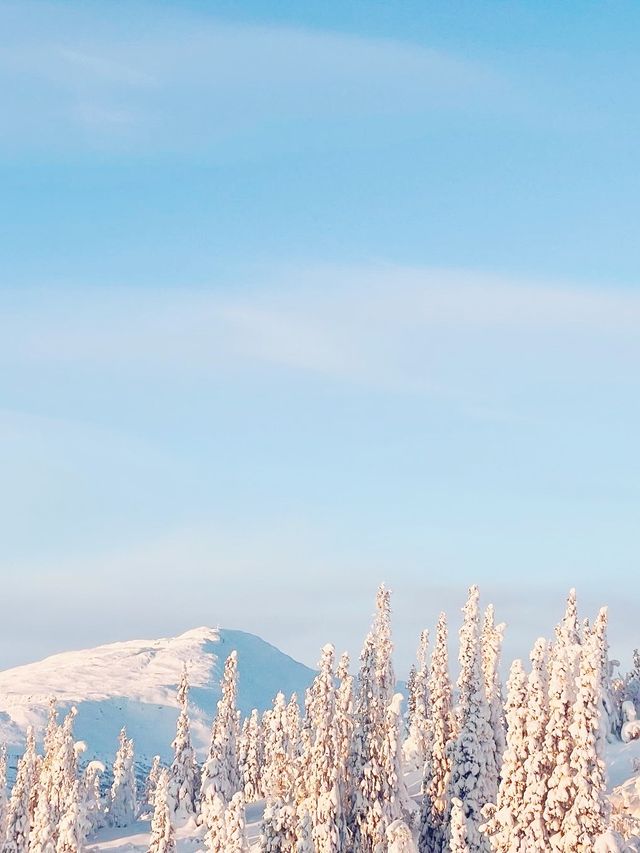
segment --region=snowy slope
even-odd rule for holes
[[[238,705],[244,715],[253,708],[266,709],[278,691],[303,693],[313,677],[312,671],[254,635],[235,630],[199,628],[174,638],[123,642],[52,656],[40,662],[0,672],[0,741],[15,747],[23,742],[26,727],[31,724],[40,736],[46,723],[49,698],[55,695],[61,710],[76,704],[78,711],[75,728],[76,736],[87,742],[88,756],[111,760],[115,751],[118,732],[124,724],[136,743],[136,760],[146,764],[153,755],[169,756],[177,715],[175,691],[185,662],[191,683],[191,715],[194,746],[201,752],[208,746],[210,724],[219,696],[219,682],[225,661],[232,649],[238,652],[239,686]]]

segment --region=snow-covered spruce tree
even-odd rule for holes
[[[197,809],[198,789],[198,772],[194,750],[191,743],[188,703],[189,687],[186,668],[184,668],[178,688],[177,697],[180,710],[176,730],[176,735],[172,743],[174,755],[170,770],[169,795],[172,812],[186,816],[195,814]]]
[[[302,807],[298,812],[298,818],[296,828],[296,840],[295,853],[317,853],[313,839],[312,824],[311,816],[307,808]]]
[[[75,796],[74,787],[77,780],[77,762],[76,745],[73,731],[74,721],[78,711],[75,707],[71,707],[57,733],[55,758],[53,763],[51,776],[52,782],[50,795],[53,813],[58,822]]]
[[[602,657],[596,632],[591,632],[582,647],[576,699],[573,708],[570,730],[574,746],[570,759],[570,766],[574,775],[574,796],[562,825],[560,850],[576,853],[592,853],[597,841],[608,827],[609,805],[606,796],[606,772],[603,752],[604,744],[601,725],[602,705]]]
[[[155,794],[158,782],[163,769],[160,756],[156,755],[153,759],[147,778],[143,795],[145,806],[153,810],[155,799]]]
[[[258,712],[255,708],[249,717],[245,718],[238,744],[238,754],[242,788],[246,802],[253,803],[260,799],[262,795],[262,767],[264,760],[264,754],[263,733]]]
[[[402,753],[402,707],[403,695],[396,692],[387,708],[385,716],[385,731],[381,749],[381,759],[383,770],[383,776],[387,789],[387,798],[384,802],[386,815],[385,822],[387,826],[400,820],[413,825],[417,809],[415,804],[408,793],[403,770]]]
[[[318,666],[319,673],[314,680],[309,692],[308,717],[311,735],[310,750],[305,762],[306,790],[308,805],[312,813],[313,837],[317,853],[340,853],[344,846],[343,841],[344,834],[342,824],[341,799],[338,786],[338,738],[336,708],[336,691],[334,683],[334,667],[335,653],[333,645],[325,645]]]
[[[67,798],[67,804],[60,820],[56,849],[56,853],[82,853],[86,839],[92,827],[86,808],[86,802],[82,794],[81,782],[77,778],[72,787],[70,794]]]
[[[249,853],[249,847],[246,832],[245,801],[242,793],[236,793],[232,799],[226,811],[225,819],[226,827],[226,853]]]
[[[426,745],[428,729],[428,654],[429,634],[428,630],[422,630],[417,652],[417,664],[413,666],[407,687],[408,697],[407,701],[408,713],[408,733],[403,748],[403,756],[407,765],[416,769],[423,767],[426,756]]]
[[[113,781],[110,794],[109,821],[112,826],[121,827],[126,827],[135,820],[136,812],[136,783],[134,771],[134,754],[133,741],[127,737],[126,730],[124,727],[119,734],[119,747],[115,757],[113,768]]]
[[[451,811],[450,830],[449,853],[472,853],[467,838],[467,825],[463,803],[459,798],[455,797],[451,799]]]
[[[101,790],[101,777],[105,770],[105,766],[100,761],[91,761],[86,767],[82,777],[81,792],[90,826],[89,834],[93,833],[104,826],[105,822],[105,811],[104,802]]]
[[[487,820],[482,829],[490,838],[491,850],[495,853],[510,853],[521,849],[522,826],[521,821],[526,785],[526,772],[525,768],[526,754],[527,704],[527,677],[520,660],[515,660],[512,664],[507,685],[506,715],[507,733],[506,747],[503,755],[502,774],[497,796],[497,804],[487,804],[482,811]]]
[[[551,763],[545,750],[546,732],[549,720],[549,682],[546,640],[540,638],[536,642],[531,653],[531,671],[528,679],[525,757],[526,785],[520,819],[524,849],[533,853],[545,853],[549,848],[548,836],[543,817],[543,812],[548,790]]]
[[[346,800],[348,780],[348,764],[354,725],[353,716],[353,705],[354,701],[353,688],[354,680],[350,673],[350,658],[346,652],[341,655],[336,674],[338,681],[335,704],[337,739],[337,762],[339,786],[341,792],[343,813],[346,809]]]
[[[237,709],[237,654],[234,650],[227,659],[221,683],[221,697],[217,707],[217,714],[213,723],[209,753],[202,772],[201,795],[203,799],[210,789],[221,796],[225,807],[241,787],[241,783],[238,763],[237,744],[239,733],[239,713]]]
[[[354,721],[355,725],[349,762],[349,792],[347,822],[349,850],[355,853],[373,853],[376,847],[384,842],[386,828],[383,824],[383,809],[379,799],[385,794],[381,758],[381,743],[383,730],[381,721],[378,695],[375,686],[376,645],[371,632],[366,638],[360,658],[361,662],[355,706]]]
[[[9,802],[5,831],[1,848],[2,853],[28,853],[31,826],[30,802],[36,785],[38,761],[36,753],[35,739],[33,729],[29,727],[27,734],[25,751],[18,762],[16,780],[14,784]]]
[[[394,821],[387,827],[386,834],[388,846],[385,849],[386,853],[416,853],[417,848],[414,842],[412,832],[406,822],[399,819]]]
[[[169,790],[170,784],[170,771],[165,769],[160,772],[155,791],[153,816],[151,823],[151,833],[150,844],[148,853],[173,853],[175,849],[175,833],[172,821],[173,798]]]
[[[360,853],[371,853],[377,849],[384,849],[387,826],[395,820],[408,818],[407,812],[411,807],[400,765],[401,761],[398,710],[398,700],[392,702],[395,679],[393,673],[389,591],[382,585],[378,592],[375,618],[372,630],[366,638],[361,657],[361,664],[354,718],[355,723],[349,767],[350,794],[347,805],[348,842],[351,849]]]
[[[35,853],[52,853],[56,850],[60,823],[62,818],[72,801],[77,773],[75,744],[73,736],[73,722],[77,711],[73,706],[66,716],[62,725],[58,726],[54,707],[52,705],[45,740],[45,753],[38,781],[38,795],[30,835],[30,852]]]
[[[392,658],[393,648],[391,622],[391,612],[390,591],[383,583],[378,590],[376,600],[376,612],[372,632],[375,643],[375,671],[374,684],[380,707],[386,709],[390,702],[395,691],[395,677]]]
[[[226,853],[227,847],[226,807],[222,795],[215,790],[213,786],[209,786],[203,794],[201,805],[201,820],[205,828],[204,845],[208,853]]]
[[[467,829],[467,841],[470,853],[483,853],[489,849],[488,838],[480,832],[479,827],[483,822],[482,809],[490,800],[493,784],[491,773],[493,756],[491,743],[493,738],[481,665],[479,602],[479,593],[476,585],[469,589],[469,596],[463,611],[464,617],[460,633],[460,673],[458,683],[460,718],[460,730],[452,749],[451,757],[450,794],[463,802]]]
[[[496,625],[494,607],[490,604],[485,611],[481,636],[482,656],[482,668],[485,685],[485,690],[489,711],[489,720],[493,735],[491,745],[491,757],[490,774],[491,778],[487,780],[491,801],[495,802],[505,744],[505,727],[503,707],[503,696],[502,683],[500,675],[500,663],[502,646],[505,627],[504,623]]]
[[[259,846],[260,853],[296,853],[297,837],[296,839],[297,816],[295,807],[291,804],[287,804],[277,798],[267,802],[263,817]]]
[[[297,773],[297,768],[291,758],[288,730],[287,705],[283,693],[278,693],[274,700],[273,708],[266,712],[263,719],[264,735],[264,763],[262,776],[263,780],[263,789],[265,797],[276,800],[280,799],[287,800],[292,797]]]
[[[602,682],[601,687],[603,712],[602,719],[602,735],[607,740],[612,740],[617,737],[622,724],[621,711],[621,706],[615,702],[612,681],[612,663],[609,658],[608,623],[607,608],[601,608],[594,623],[593,630],[595,634],[601,660],[601,672]]]
[[[561,635],[557,633],[557,638],[551,652],[548,695],[549,699],[549,718],[545,733],[544,752],[549,761],[550,767],[543,816],[547,838],[560,839],[566,814],[574,796],[573,772],[570,763],[571,754],[573,750],[573,737],[570,730],[575,694],[575,685],[566,645]]]
[[[0,748],[0,839],[4,839],[6,831],[8,812],[7,777],[7,751],[6,746],[4,743]]]
[[[447,830],[447,819],[449,808],[447,796],[450,771],[450,759],[447,748],[451,738],[452,691],[448,663],[448,632],[446,615],[441,613],[438,620],[428,680],[429,712],[430,723],[426,748],[427,753],[424,768],[422,789],[423,797],[421,809],[419,847],[421,853],[442,853],[446,844]]]

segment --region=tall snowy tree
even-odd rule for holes
[[[258,712],[255,708],[244,721],[238,745],[238,755],[242,789],[246,802],[252,803],[262,798],[262,768],[264,761],[264,753],[263,732],[260,722]]]
[[[297,840],[296,836],[297,816],[296,810],[292,804],[287,804],[278,799],[268,800],[263,817],[259,846],[260,853],[296,853]]]
[[[527,692],[527,712],[525,738],[525,751],[524,768],[526,772],[526,785],[520,817],[520,823],[522,827],[522,843],[526,850],[532,853],[545,853],[548,849],[548,836],[543,814],[548,788],[551,765],[549,757],[545,751],[546,733],[549,720],[549,694],[548,653],[546,640],[540,638],[536,642],[531,653],[531,671],[528,679]]]
[[[601,723],[602,709],[602,657],[597,634],[591,631],[582,648],[576,698],[573,708],[570,730],[574,746],[570,759],[570,766],[574,775],[574,798],[562,824],[560,850],[575,853],[592,853],[597,839],[606,831],[609,814],[609,805],[606,796],[606,775]]]
[[[338,664],[337,672],[338,686],[336,692],[335,704],[337,739],[337,758],[338,778],[341,794],[343,811],[346,811],[346,800],[348,780],[348,766],[354,723],[353,717],[354,691],[354,680],[350,672],[350,659],[348,653],[343,653]]]
[[[86,802],[83,796],[80,782],[77,778],[72,786],[70,794],[67,798],[67,804],[65,810],[60,819],[56,849],[57,853],[83,853],[86,839],[91,829],[91,824],[86,807]]]
[[[312,822],[310,812],[305,808],[299,809],[296,831],[296,840],[295,853],[317,853],[313,839]]]
[[[245,801],[242,793],[236,793],[232,799],[226,811],[225,819],[226,827],[226,844],[225,853],[249,853],[249,848],[246,833]]]
[[[392,703],[395,682],[392,660],[391,615],[389,591],[382,585],[378,591],[373,629],[366,638],[362,653],[355,713],[355,724],[349,768],[351,792],[348,802],[347,822],[350,848],[361,853],[371,853],[386,844],[386,827],[395,820],[405,818],[408,800],[403,774],[398,770],[401,759],[397,699]]]
[[[215,790],[213,786],[209,786],[203,794],[201,805],[201,819],[206,829],[204,839],[205,850],[209,853],[226,853],[227,847],[226,807],[222,795]]]
[[[446,844],[448,807],[448,788],[450,772],[450,759],[448,747],[451,737],[451,729],[452,693],[448,660],[448,632],[446,615],[441,613],[438,621],[428,680],[429,714],[430,723],[426,748],[427,754],[424,769],[422,790],[423,798],[421,813],[419,847],[421,853],[442,853]]]
[[[276,800],[280,799],[287,800],[292,797],[297,775],[298,769],[291,757],[291,748],[288,727],[290,716],[287,712],[288,708],[283,693],[278,693],[274,700],[273,708],[266,712],[263,719],[264,744],[263,788],[266,798]]]
[[[0,748],[0,839],[4,839],[6,832],[8,813],[7,778],[7,753],[6,746],[4,743]]]
[[[154,810],[151,825],[151,833],[150,844],[148,853],[173,853],[175,849],[175,834],[172,822],[172,813],[173,799],[169,791],[170,783],[170,771],[165,769],[160,772],[155,791],[154,800]]]
[[[571,755],[574,745],[570,729],[575,697],[575,685],[572,667],[565,640],[559,632],[551,653],[548,697],[549,695],[549,718],[545,732],[544,751],[550,763],[543,817],[547,838],[561,838],[563,824],[568,808],[574,797],[573,771],[570,765]]]
[[[177,698],[180,711],[177,723],[176,735],[172,743],[174,756],[170,771],[169,794],[172,813],[180,813],[184,815],[192,815],[196,813],[198,792],[198,773],[194,750],[191,744],[190,725],[188,711],[188,702],[189,688],[186,667],[183,672],[177,693]]]
[[[239,713],[237,709],[237,654],[234,650],[227,659],[221,683],[221,697],[217,707],[217,714],[213,724],[208,758],[203,768],[202,775],[201,795],[204,799],[210,788],[216,794],[221,795],[225,808],[235,793],[239,792],[241,784],[238,762],[237,745],[239,733]]]
[[[33,730],[28,728],[25,751],[18,762],[16,780],[13,787],[9,803],[4,840],[1,848],[2,853],[28,853],[31,828],[30,802],[36,786],[38,761]]]
[[[408,733],[403,750],[404,758],[408,765],[417,769],[423,767],[427,750],[429,702],[428,695],[428,652],[429,634],[428,630],[422,630],[417,653],[417,663],[412,669],[412,674],[407,685],[408,695],[407,703],[408,707]]]
[[[153,809],[155,801],[155,794],[158,782],[163,769],[161,761],[160,755],[156,755],[153,759],[147,778],[144,791],[144,802],[147,807]]]
[[[526,757],[527,707],[527,677],[520,660],[515,660],[511,667],[507,688],[506,714],[507,738],[502,767],[502,775],[498,791],[496,805],[489,804],[484,807],[483,812],[487,820],[482,829],[490,838],[491,850],[495,853],[510,853],[521,849],[522,828],[521,821],[527,778],[525,767]]]
[[[463,611],[464,615],[463,624],[460,630],[460,674],[458,682],[460,717],[460,730],[453,746],[450,782],[450,794],[463,802],[467,829],[467,841],[470,853],[485,853],[488,849],[488,839],[478,830],[482,822],[482,808],[491,801],[493,782],[491,774],[493,756],[492,749],[493,732],[491,728],[481,665],[479,610],[479,588],[472,586]]]
[[[104,805],[104,801],[101,789],[101,777],[105,770],[105,766],[100,761],[91,761],[86,767],[82,777],[81,793],[89,822],[90,826],[90,833],[94,832],[103,827],[105,822]]]
[[[407,823],[400,819],[396,819],[387,828],[386,833],[388,845],[386,849],[386,853],[416,853],[416,846],[413,839],[413,835],[411,830]]]
[[[467,825],[463,803],[459,798],[453,797],[451,803],[451,817],[450,830],[449,853],[471,853],[471,848],[468,843],[467,836]]]
[[[505,728],[503,706],[503,694],[500,673],[500,662],[503,638],[505,627],[503,623],[496,625],[493,605],[489,605],[485,611],[481,637],[482,653],[482,666],[486,695],[489,711],[489,720],[493,735],[491,743],[491,759],[490,770],[491,778],[487,780],[491,802],[495,801],[505,743]]]
[[[341,800],[339,791],[338,750],[338,737],[336,707],[336,691],[334,683],[334,646],[325,645],[318,666],[319,671],[310,689],[308,712],[311,740],[309,754],[306,758],[306,791],[312,811],[314,844],[318,853],[339,853],[343,847]]]
[[[109,818],[111,825],[118,827],[125,827],[129,825],[135,820],[136,812],[136,783],[134,771],[134,752],[133,741],[127,737],[126,730],[124,727],[119,734],[119,746],[113,766],[113,782],[111,788]]]

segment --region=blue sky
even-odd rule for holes
[[[395,590],[398,650],[407,660],[421,627],[432,624],[442,606],[456,614],[470,582],[477,582],[510,626],[507,654],[520,654],[559,617],[566,588],[577,585],[587,612],[610,603],[614,648],[627,658],[634,641],[635,615],[627,590],[635,588],[640,461],[638,456],[640,292],[637,287],[639,81],[638,4],[354,2],[333,3],[5,3],[0,6],[0,320],[0,564],[8,606],[0,626],[0,665],[20,662],[60,649],[146,634],[171,634],[206,622],[254,631],[309,663],[328,638],[356,653],[381,579]]]

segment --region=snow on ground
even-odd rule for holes
[[[87,757],[111,761],[117,745],[118,732],[124,724],[136,743],[136,761],[148,764],[156,753],[168,760],[177,717],[176,687],[186,663],[192,685],[190,709],[193,742],[200,755],[208,748],[210,724],[220,695],[219,683],[225,661],[232,649],[238,652],[239,680],[238,706],[244,715],[254,707],[264,711],[280,689],[287,694],[296,691],[301,697],[313,678],[314,672],[254,635],[235,630],[199,628],[173,638],[122,642],[56,655],[39,662],[0,672],[0,742],[7,742],[14,753],[22,745],[27,726],[32,725],[40,736],[46,723],[49,698],[55,695],[61,710],[76,704],[78,711],[75,726],[76,737],[87,742]]]

